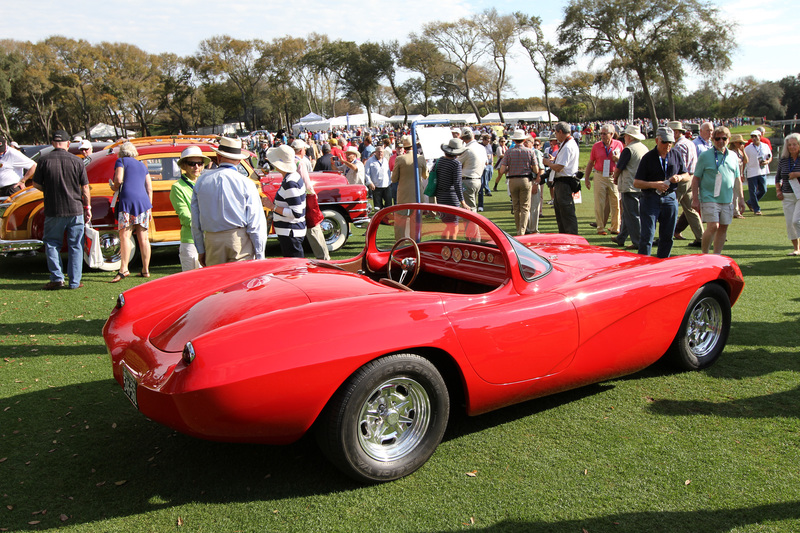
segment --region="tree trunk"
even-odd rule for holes
[[[645,74],[642,68],[635,68],[640,81],[647,105],[648,105],[650,112],[650,117],[652,121],[652,125],[654,134],[658,127],[658,119],[654,101],[650,92]]]
[[[676,117],[674,97],[672,85],[670,78],[667,73],[665,69],[660,65],[659,65],[665,84],[665,88],[667,92],[668,101],[670,109],[670,115],[672,120],[677,120]]]

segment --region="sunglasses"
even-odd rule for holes
[[[185,161],[184,164],[186,164],[188,166],[204,166],[204,162],[202,161]]]
[[[713,138],[717,141],[724,140],[728,141],[728,137],[721,136],[723,137],[717,137]]]
[[[88,151],[91,149],[89,148],[80,148],[80,151]]]

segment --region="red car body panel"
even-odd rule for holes
[[[485,292],[465,294],[441,291],[405,291],[377,282],[388,262],[392,238],[381,241],[393,228],[390,216],[404,209],[429,210],[431,206],[411,204],[386,209],[372,219],[363,253],[350,260],[325,263],[296,259],[272,259],[229,264],[164,277],[125,291],[102,332],[111,355],[114,376],[121,385],[134,387],[137,407],[152,419],[190,435],[213,440],[273,443],[290,443],[307,432],[335,392],[363,365],[389,353],[421,353],[443,367],[452,368],[447,387],[463,392],[467,414],[478,414],[525,400],[636,372],[660,358],[672,342],[696,289],[710,282],[722,285],[734,304],[744,286],[741,272],[735,262],[723,256],[693,255],[662,260],[588,245],[584,238],[550,234],[518,238],[539,256],[523,257],[507,235],[481,216],[441,205],[436,210],[456,214],[481,226],[483,243],[420,238],[421,264],[425,274],[448,272],[470,287],[490,286]],[[189,340],[197,357],[187,365],[181,352]],[[449,253],[457,248],[466,255],[458,262]]]

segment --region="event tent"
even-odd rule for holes
[[[531,122],[544,122],[548,121],[548,111],[541,111],[511,112],[504,112],[503,117],[506,124],[516,123],[520,121]],[[490,113],[482,118],[482,122],[500,122],[500,118],[499,113]],[[550,121],[554,122],[558,122],[558,118],[550,112]]]
[[[135,136],[136,132],[119,128],[105,123],[98,123],[90,129],[90,134],[92,139],[111,139],[115,140],[124,137],[129,138]],[[82,135],[84,132],[78,132],[78,135]]]

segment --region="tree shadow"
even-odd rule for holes
[[[705,533],[723,533],[750,526],[781,521],[794,521],[800,519],[800,501],[759,505],[732,509],[681,511],[645,511],[610,514],[606,516],[581,519],[548,522],[512,521],[505,521],[486,527],[470,527],[471,531],[515,533],[587,532],[654,533],[693,533],[701,531]]]

